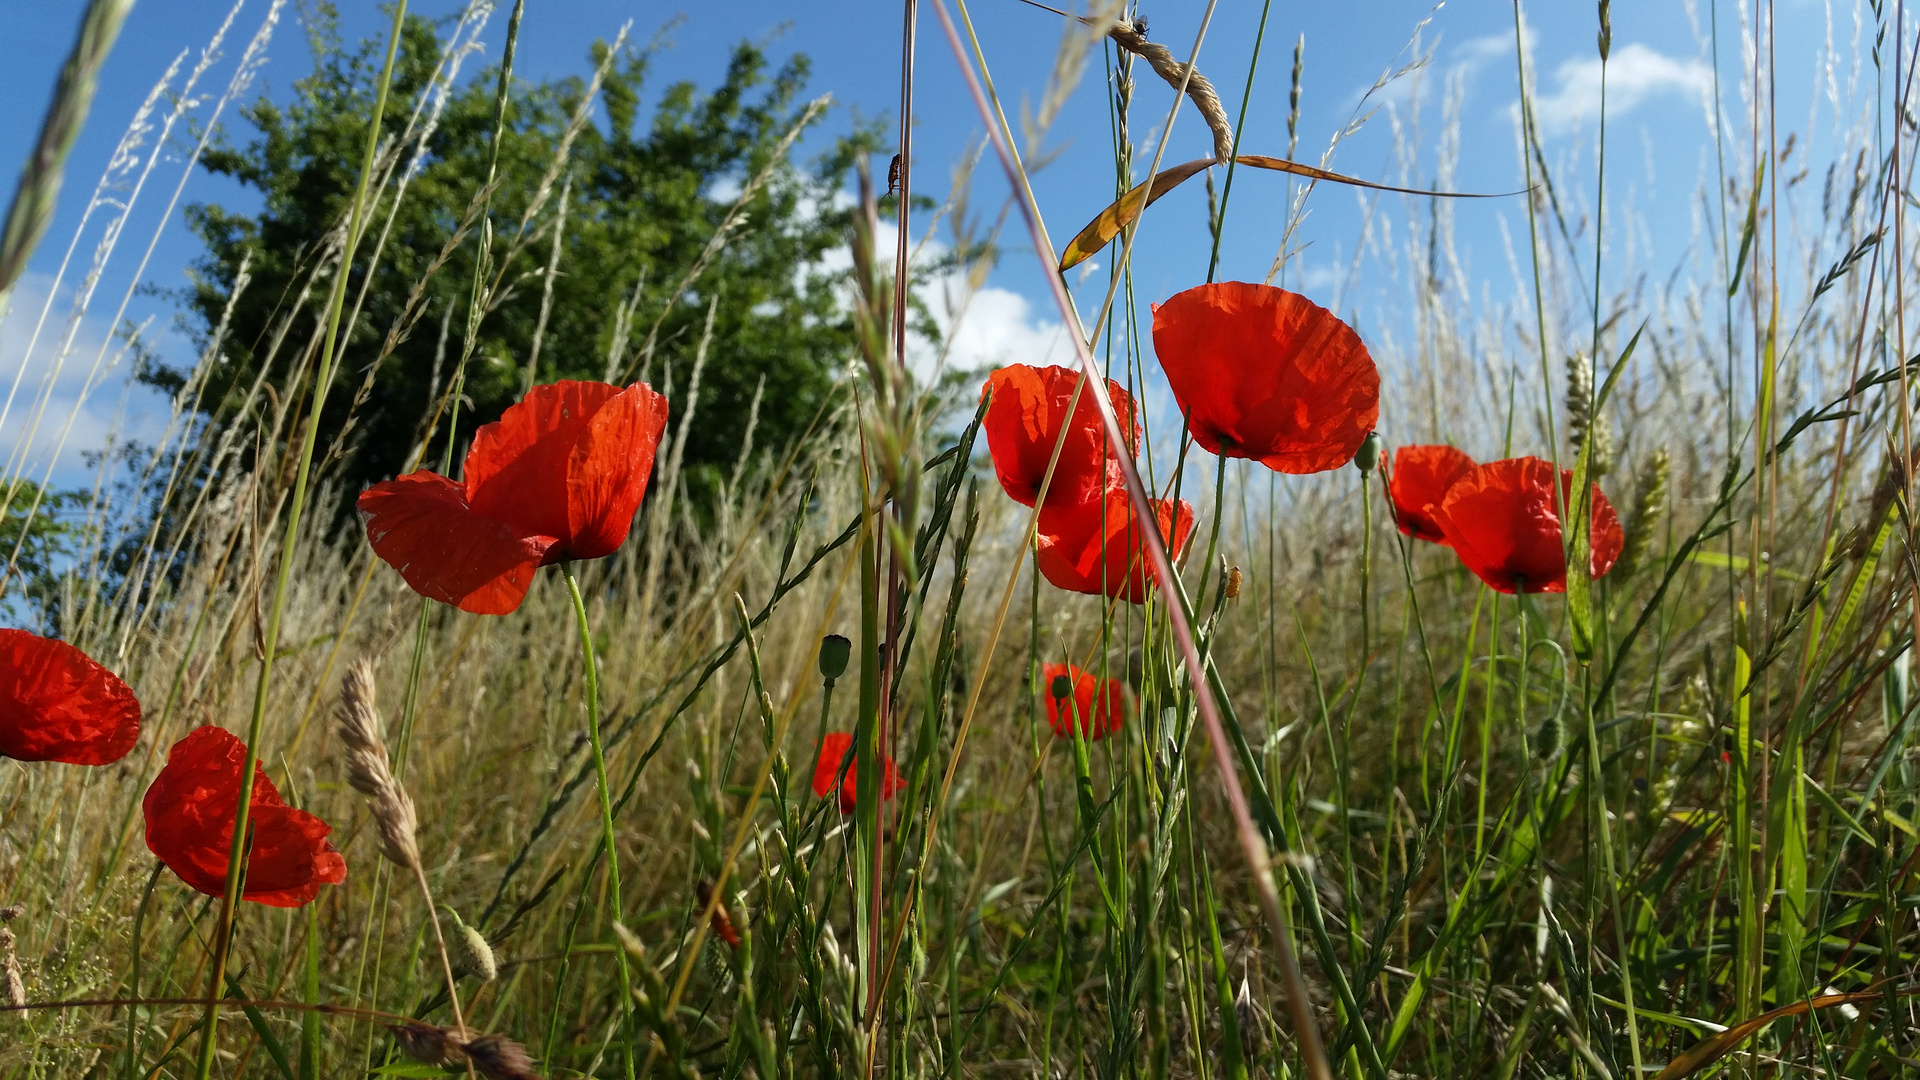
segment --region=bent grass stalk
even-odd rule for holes
[[[203,1031],[196,1073],[198,1080],[210,1080],[218,1038],[219,997],[225,984],[227,963],[244,874],[251,803],[280,629],[284,618],[312,462],[325,397],[341,344],[338,334],[354,253],[364,221],[367,193],[373,169],[407,6],[406,0],[397,0],[393,7],[392,27],[374,110],[369,122],[346,240],[341,252],[330,300],[320,368],[314,376],[312,404],[303,437],[288,517],[280,549],[278,570],[267,625],[242,765],[226,879],[214,936]]]

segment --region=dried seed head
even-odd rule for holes
[[[453,942],[455,955],[453,967],[456,975],[473,975],[483,982],[493,982],[498,976],[497,962],[491,947],[479,930],[466,924],[452,907],[443,907],[454,924]]]
[[[7,1006],[17,1008],[27,1005],[25,986],[15,950],[15,937],[12,931],[0,924],[0,983],[4,983],[4,1002]],[[7,917],[9,921],[18,916],[18,908],[9,908],[14,914]]]
[[[10,1007],[21,1008],[28,1004],[25,985],[16,956],[9,953],[5,960],[3,977],[5,1004]]]
[[[541,1080],[533,1068],[532,1059],[525,1049],[516,1042],[499,1035],[486,1035],[460,1046],[477,1071],[488,1080]]]
[[[1241,591],[1243,583],[1243,574],[1241,568],[1234,566],[1229,568],[1227,575],[1225,589],[1225,596],[1229,599],[1237,598]]]
[[[0,923],[11,922],[24,916],[25,912],[24,905],[16,904],[0,909]]]
[[[387,1026],[390,1032],[403,1052],[415,1061],[431,1065],[448,1064],[455,1056],[455,1045],[450,1030],[431,1025],[414,1022]]]
[[[347,750],[348,782],[355,789],[368,797],[381,835],[383,855],[402,868],[413,869],[420,863],[415,838],[417,816],[409,795],[392,775],[375,703],[375,691],[372,662],[363,658],[351,665],[343,678],[337,715],[340,737]]]

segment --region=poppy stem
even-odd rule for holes
[[[601,810],[602,835],[607,866],[609,899],[616,922],[624,917],[610,792],[602,740],[597,668],[586,606],[570,562],[563,562],[561,566],[575,613],[585,673],[588,711],[588,734]],[[631,997],[626,988],[631,985],[625,950],[614,951],[619,970],[622,991],[617,995],[621,1001],[623,1034],[622,1055],[624,1075],[630,1080],[634,1077]]]

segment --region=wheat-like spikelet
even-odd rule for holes
[[[340,736],[347,749],[348,783],[369,798],[380,833],[383,854],[401,868],[411,870],[420,864],[415,838],[416,816],[411,797],[393,776],[376,708],[372,664],[364,658],[354,662],[344,675],[337,714]]]
[[[1568,357],[1566,400],[1569,442],[1577,453],[1591,437],[1592,447],[1589,463],[1589,478],[1597,479],[1610,473],[1614,460],[1612,436],[1604,415],[1595,411],[1592,360],[1587,356],[1576,354]]]
[[[1642,564],[1652,546],[1653,536],[1665,512],[1671,476],[1671,454],[1663,446],[1653,454],[1642,467],[1637,483],[1635,501],[1627,519],[1624,548],[1616,564],[1623,575],[1629,575]]]

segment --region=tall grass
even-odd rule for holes
[[[542,576],[514,616],[468,616],[413,595],[357,535],[312,528],[346,498],[305,422],[354,334],[347,273],[385,248],[356,241],[389,217],[484,12],[477,4],[448,35],[441,71],[394,144],[366,146],[362,192],[266,348],[274,358],[237,412],[196,422],[190,378],[168,439],[137,465],[170,510],[154,521],[102,504],[49,628],[119,671],[146,706],[140,749],[112,769],[10,764],[0,775],[0,887],[30,1008],[0,1013],[0,1076],[35,1077],[440,1075],[408,1058],[406,1016],[466,1027],[528,1046],[544,1075],[1213,1077],[1343,1076],[1903,1075],[1911,1072],[1920,781],[1910,757],[1916,584],[1907,224],[1914,38],[1895,10],[1868,3],[1862,101],[1837,131],[1824,199],[1777,182],[1787,129],[1775,133],[1773,24],[1709,10],[1713,55],[1746,57],[1715,98],[1716,161],[1695,256],[1657,288],[1569,217],[1590,190],[1596,225],[1631,213],[1611,186],[1542,146],[1531,109],[1534,58],[1515,49],[1522,104],[1514,138],[1529,230],[1513,302],[1473,297],[1443,200],[1369,194],[1370,214],[1396,220],[1404,307],[1369,339],[1384,378],[1386,443],[1455,442],[1481,458],[1536,453],[1596,478],[1624,515],[1629,553],[1585,594],[1512,598],[1483,588],[1448,552],[1396,533],[1379,478],[1350,469],[1303,479],[1205,459],[1177,426],[1149,429],[1137,467],[1146,488],[1199,502],[1198,559],[1181,574],[1192,653],[1159,596],[1140,607],[1059,593],[1033,576],[1033,516],[994,491],[971,395],[914,378],[875,185],[860,190],[846,302],[860,332],[842,392],[797,444],[746,450],[710,504],[688,498],[680,469],[707,343],[645,344],[674,408],[641,525],[614,556]],[[351,872],[304,910],[234,904],[229,958],[220,903],[185,888],[143,848],[139,800],[175,739],[204,722],[243,731],[287,799],[331,821]],[[1028,183],[1062,100],[1105,48],[1118,193],[1143,180],[1189,103],[1104,35],[1119,7],[1067,22],[1049,96],[1016,133],[971,26],[989,13],[936,2],[1044,252],[1062,223]],[[1137,231],[1191,229],[1149,210],[1065,313],[1094,362],[1137,393],[1156,379],[1130,260]],[[395,882],[378,816],[347,782],[382,726],[367,718],[349,746],[327,721],[350,665],[356,702],[384,701],[393,775],[418,809],[417,865]],[[1130,712],[1115,738],[1056,740],[1041,721],[1041,664],[1068,661],[1130,683]],[[509,273],[549,273],[538,221],[493,223],[479,191],[456,240],[485,245],[463,343]],[[855,734],[861,799],[852,815],[812,795],[815,745],[827,730]],[[969,288],[985,283],[1000,236],[971,218],[964,178],[943,207]],[[484,938],[498,975],[444,958],[432,902]],[[1409,125],[1395,185],[1449,187],[1459,132],[1443,132],[1439,174],[1422,177]],[[458,406],[459,354],[422,413],[420,448]],[[1294,234],[1313,185],[1300,182],[1273,274],[1298,273]],[[1224,183],[1202,246],[1247,211]],[[566,215],[565,160],[548,177],[538,215]],[[1290,130],[1314,83],[1295,46]],[[1180,60],[1208,69],[1204,35],[1190,45],[1155,23]],[[920,68],[949,60],[946,37],[903,49]],[[880,754],[898,762],[903,787],[880,803]],[[25,441],[8,467],[9,493],[32,485]]]

